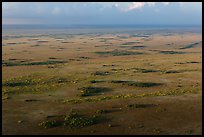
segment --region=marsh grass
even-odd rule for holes
[[[10,79],[2,81],[2,95],[5,97],[12,94],[30,93],[42,93],[42,92],[55,90],[60,87],[68,83],[69,83],[69,79],[65,77],[50,76],[48,77],[41,76],[35,75],[31,75],[27,76],[24,76]]]
[[[98,114],[104,114],[110,112],[107,110],[96,110],[95,113]]]
[[[44,122],[39,123],[38,125],[45,128],[49,128],[61,126],[72,128],[81,128],[93,125],[101,122],[105,120],[104,117],[102,117],[98,115],[94,115],[88,116],[82,115],[75,111],[71,111],[70,113],[64,116],[52,117],[53,118],[59,118],[56,120],[57,119],[53,120],[48,120]]]
[[[159,51],[159,53],[164,54],[185,54],[187,52],[183,52],[173,51]]]
[[[146,108],[155,107],[157,105],[153,104],[131,104],[126,106],[129,108]]]
[[[116,80],[112,80],[111,83],[119,83],[124,84],[130,86],[145,87],[150,87],[162,85],[162,83],[158,83],[148,82],[140,82],[130,81]]]
[[[202,62],[194,61],[188,61],[186,62],[177,62],[174,64],[197,64]]]
[[[39,122],[39,126],[41,126],[45,128],[50,128],[57,127],[62,125],[62,123],[55,120],[50,121],[49,119],[48,121],[44,121],[40,123]]]
[[[95,52],[96,54],[105,55],[119,56],[133,55],[140,55],[145,53],[141,52],[135,52],[123,50],[112,50],[114,51],[109,51],[99,52]]]
[[[146,73],[157,72],[162,72],[159,70],[150,69],[136,68],[131,68],[134,69],[134,72]]]
[[[163,90],[155,92],[150,93],[134,94],[127,94],[115,95],[107,96],[92,98],[88,98],[72,99],[67,99],[66,101],[66,99],[61,102],[63,103],[67,103],[76,104],[86,102],[97,102],[110,100],[115,99],[120,99],[137,98],[148,97],[165,96],[177,96],[190,93],[193,94],[194,94],[198,93],[199,89],[197,88],[176,88],[178,89],[167,90]]]
[[[141,43],[138,41],[134,42],[127,42],[120,44],[123,45],[131,45]]]
[[[80,56],[82,57],[78,57],[81,59],[92,59],[90,57]]]
[[[83,97],[87,96],[91,96],[106,92],[111,91],[111,89],[106,87],[99,87],[87,86],[89,87],[78,88],[82,91],[81,92],[80,96]]]
[[[42,46],[38,44],[34,44],[36,45],[32,45],[29,47],[37,47]]]
[[[164,74],[175,73],[181,73],[181,71],[173,70],[169,70],[161,72]]]
[[[88,82],[93,83],[101,83],[106,81],[98,80],[91,80]]]
[[[104,76],[112,74],[111,73],[107,71],[97,71],[93,74],[96,75]]]
[[[129,48],[134,49],[143,49],[148,46],[132,46]]]
[[[195,43],[190,44],[184,47],[178,48],[181,49],[185,49],[192,48],[198,44],[199,44],[199,42],[195,42]]]
[[[2,62],[2,65],[5,66],[25,66],[40,65],[49,65],[58,64],[67,63],[67,61],[52,60],[47,60],[49,61],[35,62],[28,62],[14,61],[6,61]]]

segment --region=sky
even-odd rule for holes
[[[121,25],[125,24],[138,25],[202,25],[202,2],[3,2],[2,7],[2,24],[58,24],[79,25],[81,24],[86,25],[90,25],[94,24],[98,25],[103,24],[114,24]]]

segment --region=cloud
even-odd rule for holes
[[[132,2],[128,7],[126,10],[126,11],[130,11],[130,10],[142,8],[145,4],[144,2]]]
[[[169,5],[171,3],[169,2],[161,2],[165,5]]]
[[[124,11],[127,11],[125,12],[137,9],[141,9],[142,8],[146,5],[152,7],[159,3],[161,3],[166,6],[170,4],[170,2],[133,2],[130,4],[129,5]]]
[[[52,14],[57,15],[59,15],[61,13],[61,9],[58,7],[56,7],[52,10]]]
[[[150,6],[155,6],[156,2],[145,2]]]

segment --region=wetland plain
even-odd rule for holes
[[[39,29],[13,29],[3,30],[2,39],[2,126],[3,134],[37,134],[52,135],[57,134],[64,135],[87,134],[92,135],[107,134],[116,135],[121,134],[138,135],[150,135],[165,134],[169,135],[182,134],[202,134],[202,37],[201,28],[162,28],[128,29],[117,28],[113,29],[47,29],[43,30]]]

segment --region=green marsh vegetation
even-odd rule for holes
[[[157,105],[153,104],[131,104],[126,106],[129,108],[146,108],[155,107]]]
[[[201,42],[195,42],[193,43],[188,45],[180,48],[178,49],[185,49],[192,48],[200,43]]]
[[[68,114],[63,116],[53,117],[55,118],[54,120],[50,120],[44,121],[40,123],[39,122],[39,126],[46,128],[51,128],[55,127],[62,126],[70,128],[81,128],[89,126],[103,122],[106,120],[105,117],[103,117],[99,115],[93,115],[89,116],[87,115],[83,115],[76,111],[70,110],[72,111]],[[57,118],[59,119],[56,119]]]
[[[55,60],[46,60],[48,61],[34,62],[28,62],[14,61],[3,61],[2,64],[4,66],[26,66],[41,65],[47,65],[60,64],[67,63],[67,61]]]
[[[122,99],[135,98],[148,97],[165,96],[177,96],[189,93],[194,94],[198,93],[199,92],[199,88],[198,87],[188,88],[182,88],[180,87],[175,89],[169,90],[162,90],[154,92],[147,93],[135,94],[126,94],[114,95],[99,97],[86,98],[72,99],[65,99],[61,102],[63,103],[67,103],[76,104],[86,102],[97,102],[110,100],[115,99]]]
[[[130,81],[116,80],[112,80],[111,83],[119,83],[124,84],[130,86],[145,87],[150,87],[162,85],[162,83],[147,82],[140,82]]]
[[[83,97],[96,95],[106,92],[111,91],[111,89],[106,87],[99,87],[87,86],[89,87],[83,87],[78,89],[82,91],[79,92],[81,92],[80,96]]]
[[[97,52],[94,53],[101,55],[106,55],[119,56],[133,55],[140,55],[145,53],[141,52],[135,52],[123,50],[114,50],[112,51],[111,51]]]
[[[35,75],[23,76],[9,79],[5,80],[2,81],[2,92],[3,98],[9,97],[9,96],[13,94],[30,93],[42,93],[44,92],[56,90],[56,89],[65,85],[70,82],[68,78],[67,77],[49,76],[37,75],[37,74]]]
[[[185,54],[187,52],[175,51],[159,51],[159,53],[164,54]]]

